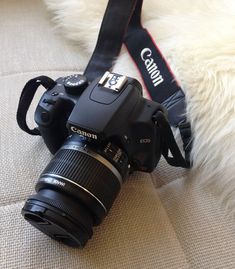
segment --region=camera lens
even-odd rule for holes
[[[93,233],[92,229],[94,225],[99,225],[107,214],[113,203],[121,187],[123,180],[128,172],[128,159],[125,153],[118,147],[113,144],[109,143],[103,147],[97,147],[89,145],[78,135],[73,135],[67,139],[63,146],[58,151],[42,173],[36,185],[36,194],[30,197],[26,202],[22,210],[22,214],[27,221],[44,233],[56,240],[60,241],[69,246],[80,247],[84,246]]]

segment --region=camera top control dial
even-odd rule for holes
[[[75,75],[72,75],[65,77],[63,82],[65,89],[68,94],[75,95],[80,95],[85,89],[88,85],[88,82],[86,77],[82,75],[77,74],[73,74]]]

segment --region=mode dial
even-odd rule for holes
[[[86,77],[82,75],[76,74],[72,75],[71,75],[64,78],[64,86],[67,93],[73,95],[79,95],[85,90],[88,85],[88,82]]]

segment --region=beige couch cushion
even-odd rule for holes
[[[50,239],[25,222],[20,213],[25,199],[31,194],[38,176],[51,157],[46,148],[41,138],[27,135],[18,128],[15,118],[20,91],[27,80],[41,74],[45,74],[56,78],[84,68],[87,57],[75,48],[70,46],[52,32],[46,11],[40,1],[20,0],[0,1],[0,43],[1,47],[0,60],[0,80],[1,86],[0,95],[1,99],[0,110],[0,262],[0,268],[36,268],[67,268],[71,269],[126,268],[174,268],[178,269],[191,268],[235,268],[235,231],[232,221],[228,220],[215,199],[207,192],[199,188],[196,181],[191,179],[180,169],[170,168],[163,161],[153,174],[135,173],[124,185],[121,192],[108,216],[102,224],[94,230],[94,236],[83,250],[72,249]],[[34,103],[28,120],[33,124],[33,111],[38,99]],[[157,188],[154,188],[152,180]]]

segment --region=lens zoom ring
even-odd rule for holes
[[[109,210],[118,193],[120,189],[120,185],[119,181],[109,168],[94,158],[82,152],[76,150],[66,149],[60,149],[45,169],[42,174],[54,174],[68,179],[80,185],[84,188],[90,192],[102,202],[105,206],[107,210]]]

